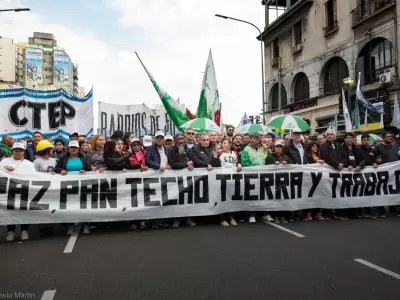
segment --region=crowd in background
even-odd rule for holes
[[[101,172],[105,170],[120,171],[136,169],[145,172],[149,169],[165,172],[169,169],[178,170],[182,169],[205,168],[210,171],[216,168],[233,168],[240,172],[243,167],[267,165],[294,164],[302,165],[309,164],[327,164],[337,170],[345,169],[359,173],[366,165],[378,168],[382,164],[400,160],[400,143],[391,132],[382,133],[382,139],[371,145],[369,134],[362,134],[360,143],[356,142],[354,133],[349,132],[344,134],[344,143],[337,142],[335,131],[329,129],[325,134],[319,134],[315,142],[299,129],[295,129],[281,139],[277,139],[273,133],[234,134],[234,127],[227,127],[225,135],[222,131],[197,134],[190,128],[183,134],[179,133],[174,136],[166,135],[161,131],[156,132],[154,136],[149,135],[137,137],[132,133],[118,130],[107,140],[100,134],[92,135],[89,142],[85,135],[71,134],[67,144],[61,138],[51,142],[51,138],[44,138],[40,132],[34,132],[31,141],[14,141],[12,136],[4,134],[0,148],[0,168],[9,172],[17,171],[44,172],[64,175],[94,171]],[[306,221],[332,219],[332,218],[345,220],[349,217],[364,218],[386,217],[387,213],[384,207],[365,207],[363,208],[330,210],[318,209],[291,212],[287,211],[265,212],[243,212],[222,214],[217,217],[219,222],[223,227],[237,226],[239,222],[246,219],[251,223],[256,222],[257,216],[268,222],[283,223],[302,220]],[[182,222],[189,226],[197,226],[192,218],[169,220],[135,220],[129,223],[129,229],[165,226],[179,227]],[[8,225],[7,241],[13,241],[15,237],[15,225]],[[21,227],[21,240],[29,239],[28,226],[24,223]],[[52,232],[52,226],[41,226],[41,234],[46,235]],[[399,207],[393,206],[388,209],[392,215],[400,216]],[[68,234],[72,234],[76,229],[74,224],[65,224],[68,229]],[[92,224],[86,223],[83,227],[83,232],[88,235]]]

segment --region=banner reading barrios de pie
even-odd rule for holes
[[[168,114],[164,108],[152,109],[144,104],[128,105],[121,105],[99,102],[99,110],[98,119],[99,133],[106,137],[111,136],[115,130],[121,130],[125,132],[133,132],[137,137],[147,135],[153,135],[158,131],[164,131],[166,135],[172,135],[177,134],[178,130],[169,118]]]
[[[368,167],[358,173],[346,170],[337,171],[328,166],[317,164],[300,166],[296,165],[268,166],[245,168],[240,172],[230,168],[216,168],[210,172],[205,169],[184,170],[148,171],[113,172],[59,175],[55,174],[32,172],[10,172],[0,169],[0,225],[15,224],[91,222],[169,218],[214,215],[228,212],[243,211],[291,211],[316,208],[324,208],[328,209],[400,205],[400,162],[380,166],[376,169]]]
[[[0,118],[0,137],[5,134],[9,134],[16,139],[20,139],[30,137],[34,131],[39,131],[46,135],[68,139],[69,134],[76,132],[80,134],[91,135],[93,132],[93,95],[91,90],[84,98],[73,97],[63,90],[36,90],[20,88],[16,89],[0,90],[0,99],[1,103]]]

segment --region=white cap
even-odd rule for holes
[[[165,138],[165,140],[173,140],[173,136],[170,135],[166,135]]]
[[[294,133],[302,133],[302,130],[299,128],[295,128],[291,131]]]
[[[155,133],[155,137],[156,137],[160,136],[165,137],[165,135],[163,131],[158,131]]]
[[[140,144],[140,140],[137,138],[132,138],[131,140],[131,144],[136,143],[134,142],[139,142]]]
[[[25,150],[26,148],[24,143],[20,142],[14,142],[13,147],[12,145],[12,150],[15,149],[21,149]]]
[[[147,135],[143,137],[143,145],[144,147],[148,147],[152,145],[153,141],[151,136]]]
[[[275,146],[282,146],[283,147],[284,146],[284,142],[280,140],[279,140],[275,142]]]
[[[70,141],[68,145],[68,147],[75,147],[79,148],[80,146],[79,147],[79,142],[77,141]]]

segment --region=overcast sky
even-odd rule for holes
[[[151,107],[155,104],[160,104],[160,100],[133,52],[138,52],[146,66],[161,86],[174,97],[179,98],[195,112],[199,100],[202,77],[210,47],[212,49],[220,95],[220,99],[223,104],[222,115],[223,122],[237,124],[244,113],[253,114],[260,113],[262,109],[261,94],[260,45],[256,39],[257,31],[249,25],[214,17],[215,13],[223,14],[253,22],[262,30],[264,26],[264,8],[259,0],[70,0],[66,1],[50,0],[0,0],[0,8],[30,7],[32,12],[11,13],[0,13],[0,35],[13,38],[17,42],[23,42],[36,31],[53,33],[58,42],[79,66],[80,84],[88,90],[94,85],[94,101],[124,104],[133,104],[146,103]]]

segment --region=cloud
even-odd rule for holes
[[[202,77],[209,49],[212,48],[221,100],[223,104],[223,121],[236,124],[245,111],[252,114],[260,112],[262,108],[261,101],[260,46],[256,39],[257,31],[247,25],[214,17],[215,12],[255,22],[259,27],[263,28],[263,7],[258,3],[246,4],[241,0],[187,0],[183,1],[163,0],[104,0],[104,10],[113,10],[119,12],[119,22],[130,35],[143,37],[138,40],[127,36],[126,40],[116,44],[108,42],[100,32],[71,29],[62,24],[52,24],[45,16],[34,13],[10,13],[1,15],[0,24],[3,36],[11,37],[18,42],[24,41],[36,31],[50,32],[54,34],[60,46],[66,49],[73,61],[79,65],[80,83],[88,89],[94,86],[94,96],[96,101],[123,104],[147,103],[149,105],[161,103],[145,73],[134,55],[134,51],[138,51],[143,61],[160,85],[172,95],[179,98],[195,111],[197,107]],[[19,1],[0,1],[0,7],[24,7]],[[84,18],[84,11],[76,10],[81,13]]]

